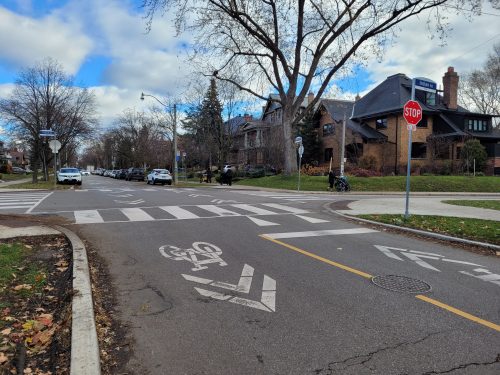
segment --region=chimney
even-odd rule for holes
[[[453,67],[448,67],[447,71],[443,77],[443,101],[447,108],[455,110],[458,108],[457,103],[458,87],[459,77],[457,73],[455,72]]]
[[[245,113],[244,116],[245,121],[248,122],[253,120],[253,116],[249,114]]]
[[[355,97],[355,101],[357,101],[361,99],[361,95],[360,97],[359,92]]]
[[[313,92],[309,92],[308,95],[308,104],[307,102],[308,106],[314,99],[314,94]]]

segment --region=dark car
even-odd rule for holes
[[[144,181],[145,180],[144,169],[140,168],[130,168],[127,173],[127,175],[125,179],[128,181],[136,180],[140,181]]]
[[[126,179],[128,173],[128,169],[122,169],[117,173],[116,178],[119,179]]]

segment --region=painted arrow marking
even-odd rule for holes
[[[276,312],[276,281],[265,274],[263,280],[262,292],[260,301],[256,301],[245,298],[230,295],[195,287],[196,291],[203,296],[219,300],[225,301],[250,307],[269,312]],[[254,268],[246,264],[245,263],[238,284],[232,284],[184,274],[181,275],[187,280],[206,285],[209,285],[229,290],[248,294],[251,286],[254,270]]]
[[[211,195],[199,194],[188,194],[189,197],[212,197]]]
[[[218,199],[215,199],[211,200],[211,203],[221,204],[228,203],[239,203],[238,201],[232,200],[224,200]]]
[[[130,204],[134,205],[137,204],[143,203],[146,202],[142,199],[137,199],[139,200],[131,201],[124,201],[114,200],[115,203]]]
[[[416,263],[425,268],[440,272],[440,270],[434,267],[421,258],[436,260],[440,260],[445,262],[449,262],[475,266],[482,267],[482,266],[469,262],[453,260],[444,258],[444,256],[434,253],[425,252],[413,250],[410,250],[392,247],[377,245],[373,245],[380,251],[387,256],[393,259],[404,261],[400,256],[396,255],[393,251],[397,251],[399,255],[405,256],[411,260],[415,261]]]

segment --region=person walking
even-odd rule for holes
[[[334,172],[332,171],[334,170],[330,170],[328,175],[329,191],[333,191],[333,189],[336,177]]]
[[[212,183],[212,172],[210,167],[207,171],[207,183]]]

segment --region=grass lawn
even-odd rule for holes
[[[474,177],[462,176],[412,176],[410,179],[410,191],[417,192],[500,192],[500,178],[493,176],[478,176]],[[347,177],[351,187],[351,191],[358,192],[376,191],[389,192],[402,192],[406,191],[406,176],[366,177]],[[238,180],[234,183],[240,185],[283,189],[297,190],[298,175],[289,176],[277,175],[275,176]],[[326,191],[328,186],[328,181],[327,176],[308,176],[301,175],[301,190],[308,191]]]
[[[30,180],[30,182],[15,184],[4,186],[0,185],[0,188],[11,189],[29,189],[60,190],[69,189],[74,186],[76,190],[81,188],[81,186],[64,184],[65,185],[56,185],[54,188],[54,182],[53,178],[49,177],[49,181],[43,181],[39,179],[37,184],[33,184]]]
[[[498,200],[451,200],[441,201],[444,203],[461,206],[465,206],[481,208],[497,210],[500,210],[500,199]]]
[[[386,214],[379,214],[375,215],[358,215],[358,217],[389,224],[417,229],[448,235],[455,237],[483,242],[500,245],[500,222],[496,221],[464,218],[436,216],[418,215],[412,215],[406,220],[402,215]]]
[[[12,174],[0,173],[0,179],[4,181],[11,181],[20,180],[22,179],[31,178],[31,175],[29,174]]]

